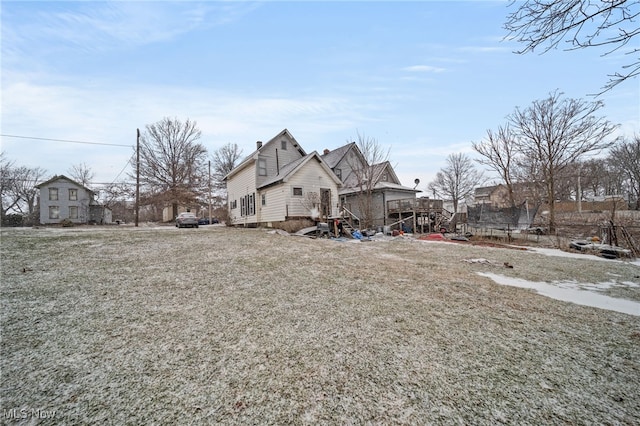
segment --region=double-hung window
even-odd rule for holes
[[[49,206],[49,219],[59,219],[60,217],[60,213],[59,206]]]
[[[266,159],[259,159],[258,162],[258,175],[261,176],[267,176],[267,166]]]

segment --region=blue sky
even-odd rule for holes
[[[219,2],[215,1],[149,2],[4,2],[0,3],[2,24],[2,134],[132,146],[93,145],[1,137],[2,151],[17,164],[44,168],[51,174],[65,174],[73,164],[86,163],[96,172],[95,182],[112,182],[121,173],[132,153],[136,131],[167,116],[195,120],[202,131],[201,143],[211,152],[227,143],[237,143],[246,155],[255,149],[256,140],[268,140],[287,127],[307,152],[336,148],[364,134],[390,150],[390,159],[403,184],[411,187],[415,178],[422,180],[418,188],[423,190],[451,153],[465,152],[472,156],[471,142],[483,140],[487,129],[496,129],[517,106],[524,107],[558,89],[568,97],[590,99],[607,81],[607,76],[629,61],[619,52],[603,57],[604,50],[555,51],[522,55],[512,53],[523,46],[504,40],[506,15],[515,10],[507,1],[319,2]],[[620,126],[618,134],[629,137],[640,132],[640,85],[638,79],[622,84],[598,98],[606,104],[600,114]]]

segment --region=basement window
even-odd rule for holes
[[[303,194],[303,188],[301,187],[293,187],[293,196],[300,196],[300,198]]]

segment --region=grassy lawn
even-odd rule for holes
[[[637,424],[640,418],[640,317],[553,300],[524,289],[497,285],[477,272],[491,272],[534,281],[558,281],[639,283],[640,267],[626,263],[551,257],[517,250],[422,242],[407,237],[384,242],[350,243],[282,236],[261,230],[241,230],[215,226],[196,229],[108,227],[1,230],[1,371],[0,402],[3,422],[11,425],[24,409],[32,422],[32,410],[55,411],[54,422],[72,424],[169,424],[212,423],[243,424],[564,424]],[[640,286],[611,286],[606,293],[640,302]],[[495,265],[468,263],[463,259],[487,258]],[[499,267],[507,261],[514,269]]]

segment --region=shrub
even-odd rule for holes
[[[60,224],[64,227],[70,227],[74,226],[74,224],[70,219],[66,218],[62,220],[61,219]]]

